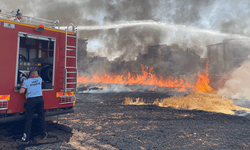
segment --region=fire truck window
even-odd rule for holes
[[[19,90],[23,81],[29,77],[29,71],[33,69],[34,69],[38,70],[39,76],[41,76],[43,80],[42,88],[45,89],[53,89],[53,78],[54,74],[53,70],[54,62],[54,41],[51,41],[48,37],[48,40],[43,40],[39,39],[39,35],[37,39],[33,38],[23,37],[19,37],[20,43],[18,50],[19,50],[18,68],[17,77],[16,89]]]

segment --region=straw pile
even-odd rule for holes
[[[212,112],[228,114],[234,114],[234,110],[239,110],[250,111],[250,109],[234,105],[232,101],[228,99],[224,98],[222,98],[218,95],[216,91],[211,91],[213,92],[208,92],[204,93],[200,92],[192,93],[186,96],[178,97],[173,97],[162,99],[161,100],[157,99],[152,103],[143,103],[143,99],[139,99],[133,100],[132,98],[126,97],[124,103],[126,105],[156,105],[162,107],[167,107],[180,108],[194,110],[200,110]]]

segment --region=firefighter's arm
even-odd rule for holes
[[[19,91],[20,94],[24,94],[26,90],[24,87],[21,87]]]
[[[21,88],[20,88],[19,92],[20,94],[24,94],[26,90],[27,86],[28,85],[24,82],[26,81],[24,81]]]

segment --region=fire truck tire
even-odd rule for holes
[[[52,81],[53,70],[53,66],[51,65],[46,65],[48,66],[44,66],[42,69],[41,75],[42,75],[43,80],[48,81],[52,82],[50,81]]]

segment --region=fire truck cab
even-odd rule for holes
[[[73,112],[73,108],[75,105],[75,94],[77,86],[77,50],[78,40],[76,27],[72,24],[64,29],[65,30],[60,29],[60,24],[59,20],[53,21],[40,18],[27,16],[22,15],[22,21],[16,21],[15,17],[19,10],[15,11],[12,11],[4,9],[0,9],[0,49],[1,53],[0,58],[0,123],[16,121],[24,119],[25,110],[24,105],[26,102],[25,95],[18,94],[23,81],[29,77],[30,70],[35,69],[38,71],[39,75],[43,80],[42,85],[45,111],[45,115],[48,116],[63,114]]]

